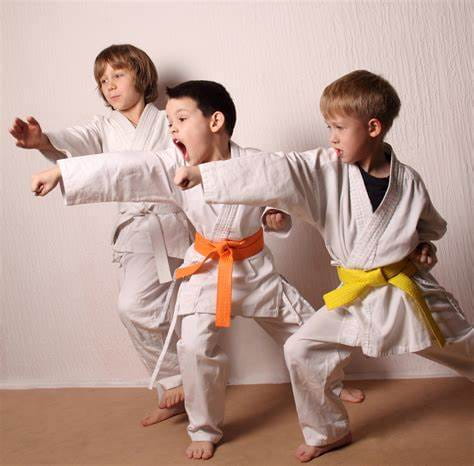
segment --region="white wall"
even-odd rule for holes
[[[158,66],[162,86],[190,79],[212,79],[223,83],[231,93],[239,110],[235,141],[264,149],[307,149],[326,143],[326,129],[318,111],[318,98],[325,85],[352,69],[363,68],[385,75],[399,92],[403,108],[389,138],[401,160],[415,167],[423,175],[436,206],[449,223],[449,231],[439,245],[439,263],[434,274],[455,294],[472,321],[473,232],[472,225],[472,2],[396,2],[230,3],[16,2],[1,2],[1,86],[2,312],[1,340],[2,368],[0,383],[5,387],[144,383],[146,375],[115,312],[116,270],[110,259],[109,238],[116,206],[104,205],[65,208],[58,192],[42,200],[29,194],[29,175],[49,165],[38,153],[17,149],[6,131],[15,116],[35,115],[45,128],[53,129],[84,120],[105,108],[96,94],[92,71],[93,58],[109,44],[130,42],[146,50]],[[315,305],[321,305],[320,295],[336,283],[327,255],[315,231],[299,223],[290,241],[270,241],[281,270]],[[229,341],[233,383],[245,383],[287,380],[276,346],[251,322],[235,323]],[[349,371],[352,377],[405,377],[449,374],[447,370],[413,356],[375,361],[357,357]]]

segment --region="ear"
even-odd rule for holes
[[[211,116],[210,121],[210,128],[213,133],[217,133],[219,131],[224,128],[225,121],[225,117],[223,113],[219,111],[215,111]]]
[[[379,119],[375,118],[373,118],[369,120],[368,125],[369,136],[374,138],[382,134],[383,130],[382,124]]]

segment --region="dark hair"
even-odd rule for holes
[[[187,97],[192,99],[196,102],[197,106],[206,117],[210,117],[214,112],[218,111],[222,113],[225,119],[224,124],[229,137],[232,136],[233,131],[236,121],[236,111],[235,106],[230,95],[224,87],[220,84],[215,82],[202,80],[195,80],[193,81],[187,81],[174,87],[167,87],[166,91],[169,98],[182,98]]]
[[[119,44],[110,46],[100,52],[95,60],[94,67],[94,74],[98,87],[99,92],[106,103],[106,105],[110,107],[101,90],[101,78],[108,63],[113,69],[125,68],[135,72],[135,87],[137,91],[144,96],[145,104],[153,102],[158,98],[158,77],[156,68],[149,56],[142,50],[130,44]]]

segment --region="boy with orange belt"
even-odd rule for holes
[[[165,203],[182,208],[197,231],[195,245],[189,248],[184,259],[184,268],[177,271],[177,276],[189,277],[179,287],[174,313],[180,316],[181,339],[178,343],[178,353],[185,394],[185,404],[189,419],[188,431],[192,441],[186,453],[189,458],[206,459],[213,455],[215,444],[221,440],[227,372],[227,357],[218,343],[220,338],[225,333],[231,317],[238,315],[252,318],[281,345],[306,321],[314,314],[314,309],[300,294],[277,273],[271,253],[263,244],[261,226],[263,208],[238,205],[206,205],[201,187],[183,192],[172,183],[176,168],[214,161],[240,158],[258,151],[251,149],[245,149],[230,141],[236,119],[236,111],[231,98],[222,85],[207,81],[190,81],[169,89],[166,110],[176,149],[158,152],[126,152],[110,154],[99,157],[89,156],[58,162],[58,167],[33,177],[32,190],[39,195],[45,195],[60,181],[67,204],[132,200]],[[333,387],[336,396],[341,395],[341,385]]]

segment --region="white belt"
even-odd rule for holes
[[[172,281],[172,276],[169,264],[165,240],[159,215],[175,213],[181,212],[178,208],[173,205],[167,204],[152,204],[150,207],[145,204],[137,204],[137,208],[128,208],[120,211],[121,217],[113,233],[112,244],[114,244],[121,229],[127,224],[132,222],[135,217],[147,217],[147,222],[148,230],[150,235],[157,273],[160,283],[166,283]]]
[[[176,303],[176,299],[177,291],[179,287],[179,283],[175,279],[170,286],[168,292],[166,300],[164,306],[164,311],[162,314],[164,320],[167,316],[170,305],[173,305],[173,313],[169,329],[162,349],[149,383],[148,388],[153,390],[154,384],[169,347],[176,325],[178,315]]]

